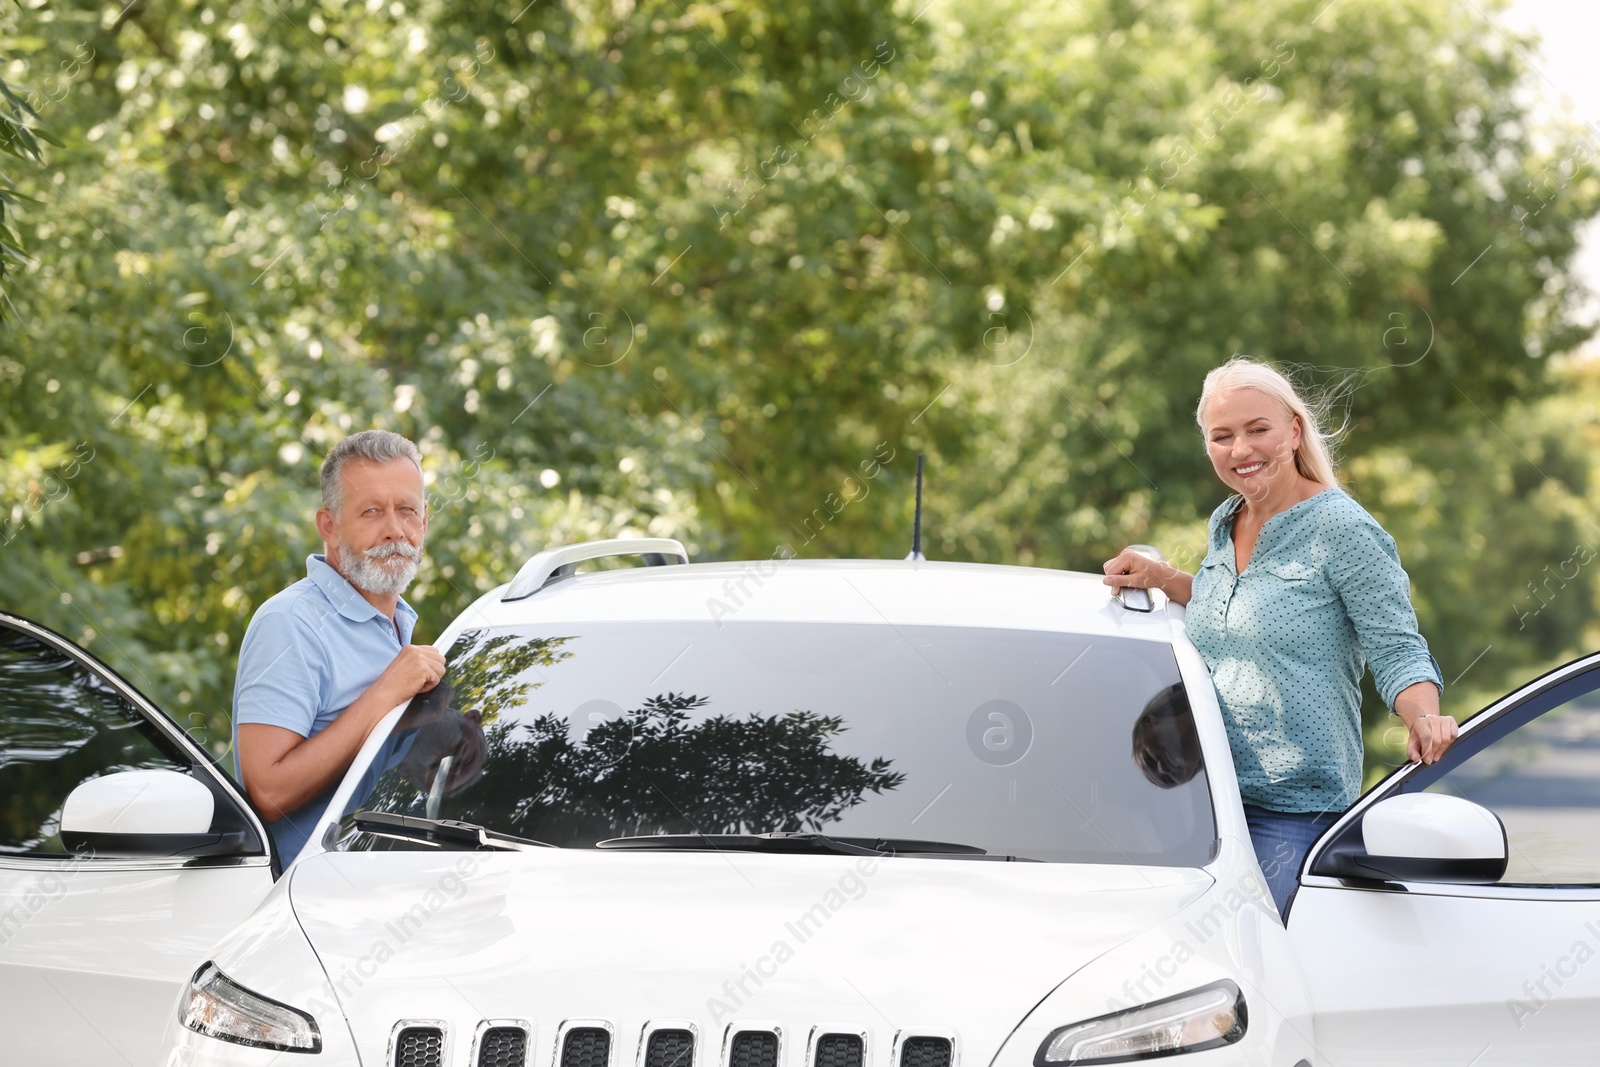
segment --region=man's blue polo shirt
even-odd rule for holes
[[[307,557],[307,576],[268,600],[255,612],[241,645],[233,704],[233,739],[236,777],[243,781],[238,768],[238,728],[243,722],[280,726],[308,738],[322,731],[372,684],[411,638],[417,615],[403,599],[399,600],[393,624],[317,553]],[[337,781],[318,797],[269,826],[284,868],[299,854],[337,786]]]

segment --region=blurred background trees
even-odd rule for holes
[[[698,558],[905,555],[915,452],[929,453],[928,555],[1093,570],[1122,543],[1150,541],[1192,568],[1209,512],[1222,497],[1192,421],[1201,376],[1235,351],[1287,363],[1330,401],[1353,493],[1396,535],[1457,713],[1594,643],[1600,502],[1589,476],[1600,435],[1600,371],[1565,355],[1589,335],[1568,270],[1579,225],[1600,211],[1593,141],[1532,116],[1526,62],[1501,32],[1440,0],[936,2],[580,0],[463,4],[442,1],[23,3],[0,7],[0,75],[19,99],[0,109],[0,153],[7,220],[28,257],[3,279],[13,305],[0,344],[0,604],[81,639],[222,753],[238,642],[255,606],[304,572],[320,455],[343,433],[375,424],[412,435],[425,450],[433,514],[428,561],[412,594],[423,640],[546,543],[629,533],[681,536]],[[1369,735],[1374,770],[1397,756],[1375,705]],[[62,143],[31,159],[17,126],[39,124]]]

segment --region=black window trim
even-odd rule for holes
[[[1420,792],[1466,760],[1533,719],[1583,693],[1600,689],[1600,652],[1593,651],[1552,669],[1500,698],[1465,720],[1457,740],[1443,758],[1431,765],[1404,763],[1362,795],[1310,848],[1300,870],[1300,885],[1363,891],[1408,892],[1433,896],[1451,896],[1492,899],[1600,900],[1600,883],[1560,885],[1535,884],[1469,885],[1424,882],[1359,884],[1309,872],[1322,853],[1350,827],[1361,819],[1368,808],[1391,795]]]
[[[215,758],[203,748],[141,692],[118,673],[72,640],[43,625],[13,613],[0,611],[0,626],[9,627],[42,641],[97,675],[133,705],[145,719],[189,758],[195,771],[206,775],[216,792],[233,801],[249,822],[262,844],[275,882],[282,872],[281,862],[265,820],[243,789],[237,786]],[[93,857],[96,866],[140,869],[245,866],[258,866],[263,857],[252,856],[184,858]],[[75,857],[8,855],[0,859],[0,865],[6,866],[72,862]]]

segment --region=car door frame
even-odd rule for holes
[[[1355,883],[1348,879],[1308,873],[1319,857],[1351,824],[1361,819],[1369,808],[1390,796],[1421,791],[1459,764],[1531,720],[1580,694],[1600,689],[1600,652],[1584,655],[1551,670],[1500,698],[1469,718],[1460,728],[1458,739],[1441,759],[1432,764],[1404,763],[1361,796],[1310,847],[1300,869],[1299,886],[1383,892],[1412,892],[1424,890],[1432,895],[1509,899],[1560,900],[1600,900],[1600,884],[1550,887],[1526,885],[1457,885],[1435,882]]]
[[[226,772],[219,760],[118,672],[67,637],[43,625],[10,612],[0,611],[0,623],[30,635],[69,657],[107,683],[159,731],[190,758],[197,773],[204,773],[211,788],[233,802],[246,818],[264,848],[264,854],[217,857],[94,857],[95,864],[106,868],[167,869],[189,867],[270,866],[273,882],[282,876],[282,866],[266,821],[246,793]],[[0,867],[38,869],[41,857],[0,855]],[[60,858],[60,862],[71,862],[76,858],[70,853]]]
[[[1404,764],[1362,796],[1309,849],[1300,871],[1299,891],[1285,921],[1292,948],[1311,986],[1313,1026],[1320,1051],[1343,1062],[1370,1062],[1378,1065],[1456,1062],[1456,1054],[1489,1064],[1593,1062],[1572,1050],[1593,1040],[1592,1009],[1600,999],[1600,980],[1582,968],[1556,984],[1558,992],[1534,1000],[1517,979],[1538,980],[1553,957],[1574,943],[1569,939],[1583,919],[1600,920],[1600,884],[1546,885],[1482,885],[1354,879],[1309,873],[1323,855],[1375,805],[1392,796],[1421,791],[1518,728],[1584,694],[1600,690],[1600,653],[1591,653],[1557,667],[1490,704],[1461,727],[1457,743],[1435,764]],[[1536,1015],[1538,1030],[1522,1029]],[[1497,1010],[1509,1010],[1509,1025]]]
[[[164,1016],[210,945],[253,911],[283,873],[266,821],[205,748],[116,671],[63,635],[14,613],[0,611],[0,625],[71,661],[75,668],[105,686],[170,745],[169,752],[211,791],[217,805],[230,803],[257,840],[239,854],[218,856],[111,856],[86,852],[6,854],[0,857],[0,876],[7,882],[8,900],[50,886],[45,902],[26,910],[14,936],[4,940],[10,951],[0,974],[7,996],[5,1015],[22,1031],[15,1037],[32,1062],[68,1064],[82,1060],[50,1037],[61,1026],[81,1027],[84,1041],[95,1039],[124,1059],[158,1051]],[[151,921],[178,930],[179,938],[165,937],[159,950],[138,951],[138,941]],[[198,915],[186,909],[205,899],[219,901],[214,911]],[[82,952],[68,950],[74,936],[83,936]],[[65,990],[49,978],[52,973],[73,983]],[[38,919],[48,902],[50,919]],[[237,892],[247,882],[252,893]]]

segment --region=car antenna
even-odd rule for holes
[[[919,452],[917,457],[916,496],[912,552],[905,558],[909,561],[926,561],[921,549],[922,494],[923,478],[923,453]]]

